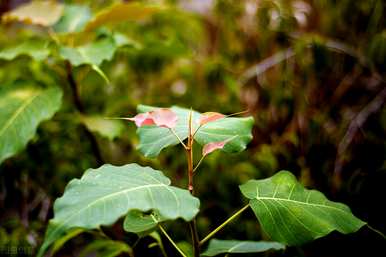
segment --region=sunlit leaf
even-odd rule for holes
[[[69,33],[80,32],[91,18],[91,12],[88,6],[82,5],[71,4],[69,5],[65,5],[63,14],[59,21],[53,27],[56,33]]]
[[[354,232],[361,228],[365,223],[353,215],[348,207],[344,204],[330,201],[320,192],[315,190],[307,190],[297,181],[295,176],[287,171],[281,171],[270,178],[259,180],[251,180],[240,187],[242,194],[250,199],[249,203],[256,215],[263,229],[273,240],[290,245],[298,245],[326,235],[332,231],[335,230],[345,234]]]
[[[11,60],[16,58],[19,56],[24,55],[29,56],[34,59],[38,61],[41,61],[47,58],[50,53],[49,42],[39,39],[30,39],[24,41],[19,44],[4,48],[0,51],[0,59]]]
[[[100,26],[105,25],[111,23],[117,23],[125,21],[139,21],[147,19],[151,17],[155,13],[160,11],[162,9],[158,6],[154,6],[146,5],[139,3],[120,3],[113,5],[109,8],[102,11],[95,16],[87,25],[85,30],[88,31],[92,30]]]
[[[55,87],[44,89],[26,86],[27,87],[20,87],[0,90],[0,163],[7,158],[17,153],[25,147],[28,141],[32,139],[40,122],[47,119],[51,118],[56,111],[60,108],[62,92],[59,88]]]
[[[112,140],[118,137],[123,133],[124,129],[125,128],[123,124],[115,120],[109,120],[102,117],[96,116],[80,116],[80,121],[91,131],[99,133],[101,136],[105,137],[110,140]]]
[[[277,242],[261,241],[248,241],[228,240],[224,240],[212,239],[209,243],[207,250],[200,255],[205,256],[215,256],[220,254],[229,253],[253,253],[264,252],[270,250],[281,250],[286,247],[282,244]]]
[[[62,197],[58,198],[55,202],[54,207],[54,217],[50,222],[46,233],[45,240],[37,255],[41,257],[51,244],[63,235],[67,231],[74,228],[94,229],[102,225],[110,225],[129,212],[135,210],[146,212],[153,210],[166,219],[172,220],[179,218],[189,221],[197,214],[199,206],[199,200],[191,195],[189,191],[170,186],[170,180],[160,172],[149,167],[142,167],[136,164],[130,164],[123,166],[104,165],[97,169],[90,169],[85,172],[81,179],[73,179],[68,185]]]
[[[2,20],[5,22],[15,21],[22,22],[29,24],[33,24],[45,26],[50,26],[54,24],[58,21],[61,16],[63,12],[63,5],[55,1],[31,1],[31,2],[23,4],[11,11],[4,14]]]
[[[241,118],[227,117],[206,124],[200,127],[194,138],[201,146],[209,143],[228,140],[234,138],[226,144],[222,150],[226,152],[239,152],[245,149],[247,144],[252,138],[251,130],[253,123],[253,117]],[[145,156],[154,157],[158,155],[162,149],[180,143],[176,137],[169,129],[152,126],[144,126],[137,129],[137,134],[139,135],[140,141],[138,148]],[[178,121],[174,130],[181,140],[185,140],[188,136],[189,124],[189,116],[190,110],[188,109],[177,107],[172,107],[171,109],[178,117]],[[198,122],[202,114],[192,110],[193,130],[194,132],[199,126]],[[151,111],[157,109],[158,107],[139,105],[138,108],[138,112],[142,113]]]

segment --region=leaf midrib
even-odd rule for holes
[[[18,108],[0,131],[0,137],[2,136],[7,129],[11,126],[13,122],[22,112],[29,104],[33,102],[34,99],[42,93],[42,91],[41,91],[33,94],[30,99],[26,99],[26,101]]]

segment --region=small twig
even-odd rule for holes
[[[384,103],[386,99],[386,86],[377,96],[358,113],[351,121],[346,133],[340,142],[338,146],[337,155],[334,167],[334,174],[339,175],[341,171],[343,164],[340,158],[347,149],[351,143],[358,130],[364,125],[370,115],[374,113],[380,109]]]
[[[205,157],[205,155],[203,155],[193,170],[193,173],[195,173],[195,172],[202,162]]]
[[[386,240],[386,236],[380,231],[372,227],[368,224],[367,225],[368,228],[376,233],[382,237]]]
[[[174,130],[175,129],[170,128],[169,129],[178,140],[182,145],[186,150],[187,148],[187,146],[185,144]]]
[[[213,236],[218,232],[225,226],[232,221],[239,215],[246,210],[249,206],[249,204],[248,204],[234,214],[219,226],[211,232],[203,239],[199,242],[200,246],[201,246]]]

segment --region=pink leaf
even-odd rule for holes
[[[155,124],[160,127],[170,128],[174,128],[176,125],[178,120],[178,116],[172,111],[169,109],[163,108],[159,108],[161,109],[157,109],[154,111],[150,112],[150,116],[151,116]]]
[[[214,112],[207,112],[202,114],[199,120],[199,124],[201,125],[205,125],[207,123],[215,121],[222,118],[226,117],[226,116],[220,113]]]
[[[141,113],[136,115],[135,117],[131,118],[126,118],[129,120],[134,121],[137,127],[140,127],[146,125],[155,125],[155,124],[152,117],[150,116],[149,112],[145,112],[147,113]]]
[[[214,151],[218,149],[222,149],[225,145],[225,144],[229,142],[229,140],[225,140],[225,141],[216,142],[212,142],[205,145],[204,146],[202,151],[202,155],[205,156]]]

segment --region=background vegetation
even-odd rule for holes
[[[28,84],[41,89],[56,86],[63,92],[61,108],[53,118],[40,124],[35,135],[25,148],[0,164],[0,247],[27,245],[34,253],[41,243],[48,219],[52,217],[52,201],[61,195],[68,181],[81,175],[85,169],[107,163],[118,165],[134,162],[164,170],[176,185],[185,186],[185,155],[177,148],[168,148],[156,159],[146,159],[134,149],[138,141],[134,127],[119,121],[106,121],[100,117],[133,116],[139,103],[160,106],[177,105],[203,111],[216,111],[227,114],[249,109],[255,119],[254,138],[246,152],[225,157],[224,153],[217,152],[208,157],[196,179],[197,194],[203,199],[198,224],[203,236],[241,206],[238,185],[252,178],[265,178],[282,169],[293,171],[304,185],[321,190],[329,199],[347,203],[355,215],[382,231],[386,231],[383,186],[386,180],[385,144],[386,112],[384,105],[386,98],[386,4],[381,0],[356,1],[352,0],[259,0],[141,1],[158,7],[148,13],[143,9],[133,12],[127,20],[89,25],[94,16],[118,1],[62,1],[65,10],[59,21],[50,27],[10,17],[6,12],[27,1],[2,1],[0,7],[3,22],[0,28],[0,93]],[[364,228],[357,233],[346,236],[335,233],[304,246],[268,255],[299,256],[378,256],[384,250],[382,237]],[[243,215],[245,220],[229,226],[218,236],[224,239],[243,239],[258,240],[265,237],[254,222],[253,212]],[[61,47],[75,47],[112,38],[115,45],[97,49],[90,55],[103,60],[94,66],[87,62],[77,65],[73,58],[61,54]],[[85,234],[70,240],[56,256],[75,256],[89,243],[99,239],[101,235]],[[43,48],[28,46],[13,58],[9,58],[9,49],[29,41],[42,42],[54,49],[45,59],[34,56]],[[106,236],[133,244],[136,238],[125,233],[118,227],[102,229]],[[148,249],[145,241],[135,246],[140,256],[156,256],[156,250]],[[70,32],[63,17],[71,21],[79,19],[78,27]],[[178,240],[187,240],[184,235],[185,227],[173,231]],[[111,59],[102,57],[112,49]]]

